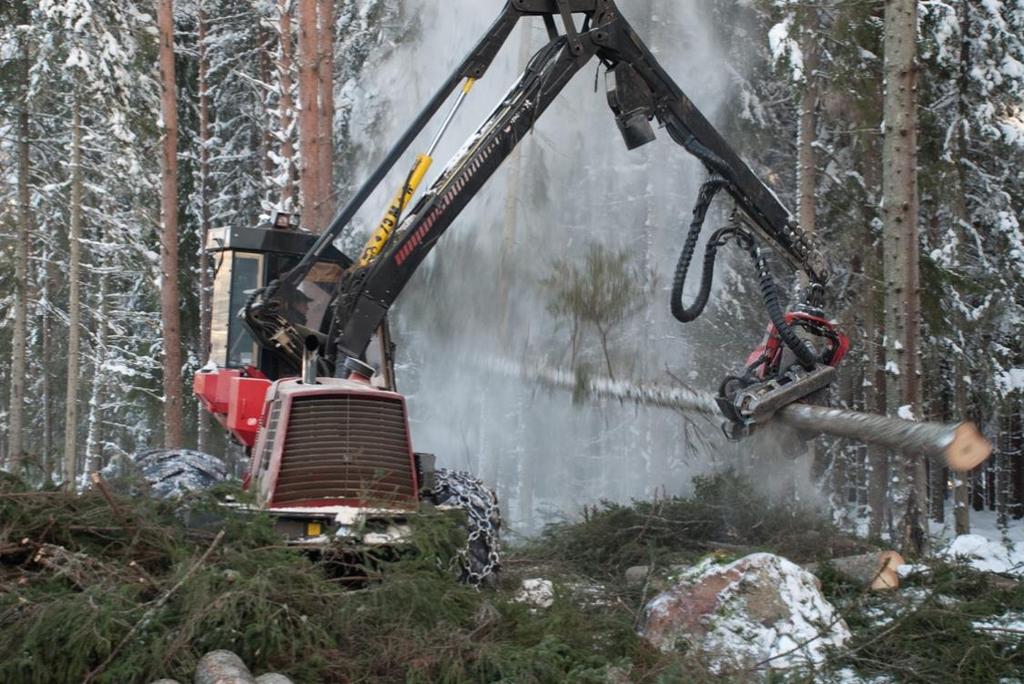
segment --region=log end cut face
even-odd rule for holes
[[[958,426],[954,432],[954,437],[945,454],[948,466],[955,471],[969,471],[977,467],[986,461],[992,453],[992,444],[984,437],[973,423],[965,422]]]

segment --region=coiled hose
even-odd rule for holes
[[[736,226],[732,226],[718,230],[711,237],[706,247],[699,292],[689,307],[684,304],[683,291],[692,259],[710,206],[716,194],[728,185],[727,181],[719,175],[713,175],[700,188],[688,234],[675,271],[671,299],[671,310],[674,317],[681,322],[687,323],[697,319],[704,311],[708,302],[713,281],[714,267],[718,248],[735,238],[749,253],[757,271],[761,295],[771,321],[778,331],[781,340],[795,355],[805,369],[812,369],[818,361],[818,356],[812,347],[794,331],[786,321],[777,288],[765,257],[750,234]]]

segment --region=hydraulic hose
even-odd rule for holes
[[[811,346],[797,334],[787,322],[775,282],[766,259],[750,234],[737,227],[729,227],[718,230],[712,235],[706,247],[699,292],[689,307],[683,303],[683,292],[691,262],[711,204],[716,194],[727,185],[727,181],[718,175],[713,175],[700,189],[686,241],[678,261],[674,277],[671,298],[671,310],[674,317],[681,322],[686,323],[694,321],[703,313],[709,300],[713,279],[717,249],[735,237],[748,251],[756,267],[761,294],[770,319],[786,347],[792,351],[801,365],[811,370],[818,362],[817,354]]]
[[[699,292],[692,304],[688,307],[683,304],[683,292],[690,264],[711,203],[717,193],[726,186],[726,181],[718,176],[713,176],[701,186],[693,213],[693,217],[684,247],[680,255],[675,272],[671,298],[671,310],[674,317],[681,322],[686,323],[696,320],[703,312],[708,302],[712,285],[717,245],[712,248],[713,242],[709,243],[705,256]]]
[[[757,270],[762,297],[771,322],[775,326],[782,341],[796,356],[798,360],[805,369],[810,370],[814,368],[818,361],[817,354],[809,344],[795,332],[785,319],[785,313],[779,300],[778,291],[767,262],[757,245],[751,242],[750,253]]]

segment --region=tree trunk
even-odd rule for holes
[[[1018,440],[1014,434],[1014,424],[1013,415],[1015,411],[1016,396],[1012,395],[1003,401],[1003,408],[999,417],[1000,425],[999,437],[997,444],[995,473],[996,483],[996,500],[997,524],[1000,530],[1005,534],[1009,525],[1010,499],[1012,488],[1012,461],[1020,457]]]
[[[888,398],[890,412],[905,407],[920,416],[919,377],[919,323],[920,319],[917,164],[916,64],[917,0],[889,0],[885,6],[885,116],[883,154],[883,211],[885,231],[886,336],[887,368],[890,372]],[[925,512],[927,488],[924,459],[918,454],[904,453],[896,485],[900,515],[899,542],[904,553],[916,557],[924,553],[927,545]]]
[[[334,0],[319,0],[318,5],[319,14],[318,33],[318,84],[319,94],[318,155],[318,171],[317,176],[319,183],[318,199],[319,205],[317,213],[321,230],[325,229],[332,217],[333,167],[334,156],[333,133],[334,102],[333,97],[334,27]]]
[[[798,133],[798,183],[799,225],[806,233],[813,235],[816,229],[817,215],[816,199],[817,195],[817,157],[815,147],[817,139],[817,111],[819,92],[816,70],[818,62],[817,50],[813,42],[817,40],[817,36],[811,36],[808,41],[804,41],[805,63],[803,90],[800,101]]]
[[[28,262],[31,235],[32,217],[30,195],[30,123],[28,97],[30,55],[28,38],[24,34],[21,39],[22,60],[20,103],[17,128],[17,160],[18,224],[15,248],[14,299],[14,324],[12,332],[12,354],[10,390],[8,457],[7,467],[12,472],[19,472],[23,456],[23,435],[27,365]],[[27,12],[23,2],[18,13],[24,16]]]
[[[279,111],[281,144],[280,155],[284,162],[284,183],[280,203],[282,211],[292,212],[296,209],[294,183],[295,176],[294,161],[294,107],[292,74],[293,64],[293,36],[290,0],[278,0],[279,22],[279,45],[278,76],[280,91]]]
[[[1015,455],[1011,462],[1012,474],[1012,494],[1011,515],[1016,521],[1024,517],[1024,435],[1022,431],[1024,427],[1024,421],[1022,421],[1021,404],[1019,396],[1014,403],[1013,412],[1013,435],[1015,447],[1014,451]]]
[[[259,158],[261,162],[261,172],[262,184],[267,194],[268,199],[272,201],[277,192],[277,188],[273,179],[276,171],[272,154],[275,150],[275,140],[272,125],[273,114],[269,108],[267,98],[261,98],[261,107],[259,128],[260,132]],[[259,50],[257,71],[259,82],[267,84],[272,82],[276,64],[268,50]],[[261,27],[256,41],[261,45],[271,44],[273,35],[269,30]]]
[[[173,0],[159,0],[158,19],[160,38],[159,55],[161,78],[161,107],[164,130],[162,149],[161,250],[162,285],[160,294],[164,352],[163,361],[165,447],[178,448],[183,445],[182,380],[182,359],[179,306],[177,160],[178,130],[174,51]]]
[[[865,221],[865,243],[870,245],[869,258],[865,260],[864,333],[866,356],[865,362],[866,366],[865,375],[870,381],[864,388],[865,411],[886,414],[887,378],[885,372],[885,350],[883,344],[885,331],[882,313],[884,309],[884,294],[877,284],[881,278],[882,242],[876,237],[871,219]],[[869,537],[877,539],[881,537],[888,515],[889,450],[875,444],[867,444],[868,479]],[[865,168],[865,182],[871,192],[875,192],[879,186],[877,166],[869,161]],[[869,159],[876,158],[877,146],[870,144],[867,155]]]
[[[932,358],[926,366],[931,366],[933,370],[931,374],[933,389],[931,393],[932,399],[928,413],[931,418],[939,422],[949,421],[951,413],[951,396],[949,380],[950,367],[940,355]],[[945,522],[945,504],[949,480],[949,469],[936,463],[929,463],[930,511],[930,519],[935,522],[941,524]]]
[[[54,358],[53,326],[51,312],[52,292],[56,291],[56,269],[53,263],[53,249],[44,242],[43,253],[44,281],[39,303],[41,340],[40,381],[42,420],[42,433],[41,437],[44,478],[52,478],[58,469],[57,451],[54,447],[54,403],[50,379],[51,373],[50,360]]]
[[[210,155],[210,125],[209,92],[207,79],[209,60],[206,43],[207,35],[207,19],[203,0],[199,0],[197,21],[199,112],[199,184],[198,191],[200,206],[200,243],[198,255],[199,289],[200,363],[204,365],[209,361],[211,339],[212,289],[212,274],[206,249],[210,228],[209,183]],[[198,408],[197,428],[197,446],[199,451],[206,452],[209,448],[210,427],[209,418],[201,404]]]
[[[298,0],[298,18],[299,24],[298,43],[300,180],[301,209],[304,227],[313,232],[320,232],[323,228],[318,212],[320,204],[319,193],[321,186],[318,176],[320,154],[318,148],[319,138],[319,77],[317,71],[319,45],[317,25],[317,0]]]
[[[82,136],[79,95],[76,91],[73,95],[71,140],[70,187],[71,191],[69,212],[70,216],[68,279],[69,283],[68,306],[68,339],[66,385],[66,405],[64,431],[63,479],[65,488],[74,491],[78,464],[76,439],[78,418],[77,405],[79,386],[81,309],[80,304],[80,268],[83,207]]]
[[[970,533],[970,516],[971,494],[970,488],[971,474],[967,472],[956,472],[954,476],[954,510],[955,530],[958,535]],[[955,376],[953,385],[954,389],[954,404],[956,408],[957,415],[965,417],[968,406],[967,385],[965,377],[966,369],[963,358],[958,358],[954,367]]]
[[[95,307],[97,314],[96,329],[94,335],[94,361],[87,427],[86,456],[87,472],[91,473],[98,472],[105,465],[102,446],[103,436],[103,413],[102,408],[104,400],[106,374],[104,368],[107,356],[108,327],[106,318],[108,309],[108,281],[109,275],[106,271],[106,264],[100,261],[103,272],[99,274],[100,284],[97,303]]]

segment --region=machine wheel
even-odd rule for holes
[[[496,494],[470,473],[441,469],[435,470],[435,484],[426,498],[436,506],[454,506],[465,510],[467,515],[467,546],[460,550],[457,558],[460,581],[476,586],[493,583],[500,568],[499,539],[501,516]]]
[[[132,475],[143,478],[150,486],[152,496],[161,500],[172,498],[191,492],[202,491],[227,479],[228,469],[223,460],[218,457],[194,450],[153,448],[139,452],[130,457],[117,475]]]

